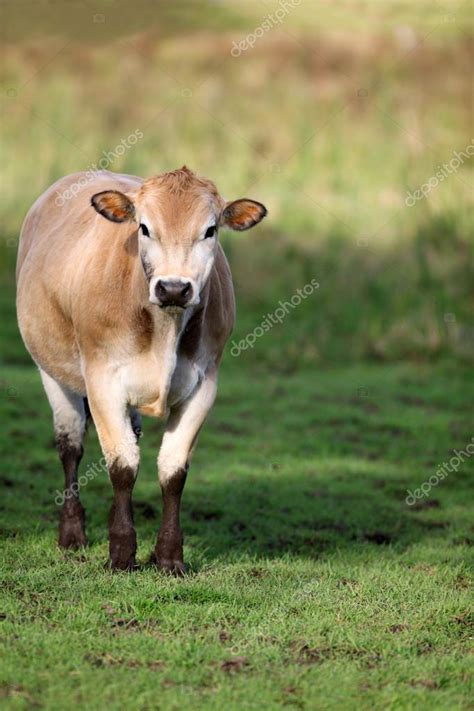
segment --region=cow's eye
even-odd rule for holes
[[[207,229],[204,237],[205,239],[214,237],[216,233],[216,225],[212,225]]]
[[[141,222],[140,227],[144,236],[149,237],[150,235],[148,228],[142,223]]]

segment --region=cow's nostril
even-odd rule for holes
[[[192,283],[188,282],[183,286],[181,293],[182,296],[185,297],[190,295],[191,289],[191,284]]]
[[[158,280],[156,287],[157,296],[161,298],[165,298],[167,294],[167,290],[166,283],[160,280]]]

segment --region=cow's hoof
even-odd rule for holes
[[[182,577],[186,575],[187,571],[185,564],[182,560],[174,560],[166,558],[158,557],[155,552],[151,557],[151,562],[158,568],[165,573],[177,577]]]
[[[60,531],[59,540],[59,547],[63,549],[77,550],[87,546],[88,542],[84,531],[76,527],[65,527]]]
[[[77,502],[73,511],[63,509],[60,514],[59,537],[58,543],[61,548],[68,549],[77,549],[87,545],[87,539],[85,533],[85,515],[84,510],[81,504]]]
[[[136,549],[136,538],[135,531],[132,530],[126,533],[110,533],[109,550],[109,560],[108,565],[111,570],[120,570],[131,571],[138,567],[135,559]]]
[[[187,571],[184,563],[180,561],[160,560],[157,564],[160,570],[169,575],[176,577],[184,577]]]
[[[105,567],[112,571],[124,571],[131,572],[134,570],[139,569],[134,556],[127,559],[123,559],[117,558],[113,559],[109,559]]]

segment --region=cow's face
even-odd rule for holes
[[[135,221],[138,225],[139,253],[145,276],[148,281],[150,302],[168,310],[179,310],[199,304],[201,292],[209,277],[216,255],[219,226],[224,225],[236,230],[245,230],[260,222],[267,212],[262,204],[246,198],[228,203],[221,198],[212,182],[198,177],[186,168],[146,180],[137,193],[126,195],[117,191],[104,191],[93,196],[91,202],[95,209],[106,218],[116,222]]]

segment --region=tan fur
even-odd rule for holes
[[[21,234],[17,266],[17,310],[20,329],[26,345],[40,370],[44,386],[53,411],[56,436],[61,445],[66,481],[76,478],[86,417],[82,395],[87,397],[115,493],[109,520],[109,551],[112,568],[134,568],[137,537],[133,527],[131,493],[140,462],[135,426],[137,413],[168,418],[158,458],[159,476],[163,494],[163,519],[155,550],[156,559],[162,568],[183,572],[182,535],[179,525],[179,503],[186,473],[198,435],[216,395],[218,364],[234,323],[235,307],[231,273],[215,229],[220,223],[244,230],[261,220],[266,212],[262,205],[246,200],[226,204],[211,181],[196,176],[185,167],[144,181],[138,177],[102,172],[89,179],[86,173],[69,176],[57,182],[37,200],[26,217]],[[84,512],[77,498],[73,506],[66,501],[61,512],[60,545],[84,545]]]
[[[136,194],[136,201],[161,225],[165,225],[172,241],[187,245],[203,212],[202,200],[222,209],[224,203],[211,182],[196,178],[186,169],[143,181],[131,176],[102,172],[61,208],[55,204],[56,195],[80,180],[81,174],[66,177],[51,187],[31,208],[23,227],[17,267],[18,296],[17,301],[19,324],[26,345],[40,367],[72,390],[85,394],[87,389],[84,374],[87,369],[118,352],[123,357],[153,352],[153,347],[160,349],[160,334],[170,328],[171,317],[149,304],[147,287],[137,253],[137,225],[131,222],[119,223],[110,222],[96,213],[90,204],[91,196],[103,190],[115,190]],[[213,361],[218,360],[232,328],[234,319],[234,300],[231,276],[222,249],[218,246],[216,261],[211,273],[206,314],[213,327],[204,329],[202,347]],[[151,314],[152,322],[143,313]]]

